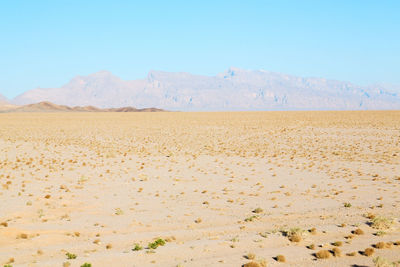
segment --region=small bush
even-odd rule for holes
[[[389,218],[379,216],[372,219],[371,220],[370,224],[372,228],[380,230],[385,230],[391,228],[394,223],[394,220]]]
[[[379,242],[375,244],[374,247],[378,249],[384,249],[386,245],[385,242]]]
[[[262,213],[263,211],[263,209],[261,208],[257,208],[253,210],[253,213]]]
[[[374,250],[373,248],[366,248],[363,253],[366,257],[367,255],[368,257],[373,255],[375,251]]]
[[[336,241],[332,243],[333,246],[337,246],[338,247],[343,245],[343,242],[341,241]]]
[[[245,258],[250,260],[254,260],[256,256],[254,253],[249,253],[243,257],[245,257]]]
[[[386,235],[386,232],[382,231],[379,231],[375,233],[375,236],[382,236]]]
[[[332,249],[332,253],[334,257],[341,257],[341,250],[338,248],[336,247]]]
[[[312,228],[308,231],[313,235],[316,235],[317,231],[316,232],[316,228]]]
[[[131,250],[135,251],[139,251],[143,249],[142,245],[141,247],[140,244],[135,244],[134,248]]]
[[[85,263],[80,266],[81,267],[91,267],[93,266],[89,263]]]
[[[315,253],[315,257],[318,259],[325,259],[330,258],[331,254],[328,250],[320,250],[322,251],[317,251],[319,252]]]
[[[364,233],[365,232],[361,229],[359,228],[355,230],[351,233],[358,235],[363,235]]]
[[[284,255],[279,255],[276,257],[276,261],[281,262],[286,262],[286,260]]]
[[[266,267],[267,265],[265,261],[266,260],[261,260],[257,261],[252,261],[242,265],[242,267]]]
[[[251,216],[247,218],[244,219],[245,222],[252,222],[254,220],[259,218],[260,217],[256,215],[252,215],[254,216]]]
[[[69,260],[73,259],[76,259],[78,257],[76,256],[78,255],[74,254],[68,252],[66,253],[67,259],[71,259]]]
[[[395,267],[400,266],[400,264],[399,263],[391,262],[384,258],[377,256],[379,257],[377,257],[373,259],[373,264],[374,262],[375,267]]]
[[[299,228],[293,228],[288,231],[285,231],[284,234],[285,235],[288,237],[289,241],[294,242],[298,242],[302,241],[302,238],[303,230],[302,230]]]
[[[160,238],[158,239],[153,242],[148,244],[148,247],[152,249],[155,249],[159,247],[160,246],[164,246],[166,244],[165,240],[164,240]]]

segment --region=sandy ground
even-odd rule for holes
[[[26,113],[0,114],[0,263],[15,266],[80,266],[86,262],[96,266],[239,266],[251,262],[256,266],[374,266],[373,259],[379,256],[389,261],[400,261],[400,111],[365,112],[253,112],[231,113]],[[317,259],[315,253],[326,249],[329,259]],[[373,255],[367,256],[360,252],[375,246]],[[285,256],[285,263],[276,260],[277,255]],[[148,246],[157,239],[163,239],[156,245]]]

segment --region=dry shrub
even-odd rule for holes
[[[359,228],[355,230],[351,233],[358,235],[363,235],[364,233],[365,232],[361,229]]]
[[[332,243],[333,246],[337,246],[338,247],[343,245],[343,242],[341,241],[336,241]]]
[[[374,247],[378,249],[384,249],[386,246],[385,242],[379,242],[375,244]]]
[[[253,261],[252,262],[248,262],[248,263],[242,265],[242,267],[260,267],[262,266],[258,263]]]
[[[316,254],[315,252],[315,257],[319,259],[325,259],[330,258],[331,254],[328,250],[322,250],[318,251]]]
[[[306,247],[309,249],[314,250],[315,248],[315,244],[312,244]]]
[[[375,251],[374,250],[373,248],[366,248],[363,253],[366,257],[367,255],[368,257],[373,255]]]
[[[283,233],[288,237],[289,241],[294,242],[298,242],[302,241],[302,238],[303,230],[302,230],[299,228],[293,228],[288,231],[287,231]]]
[[[263,209],[261,208],[257,208],[252,211],[254,213],[262,213],[263,211]]]
[[[350,257],[355,256],[357,255],[357,252],[352,252],[345,254],[348,256],[352,256]]]
[[[334,257],[341,257],[341,250],[338,248],[336,247],[332,249],[332,253]]]
[[[400,266],[400,262],[391,262],[388,260],[384,258],[377,256],[379,257],[374,258],[373,261],[375,267],[396,267]]]
[[[254,260],[256,256],[254,253],[249,253],[243,257],[245,257],[245,258],[250,260]]]
[[[279,255],[276,257],[276,261],[281,262],[286,262],[286,260],[284,255]]]
[[[242,265],[242,267],[267,267],[267,265],[265,261],[266,260],[262,260],[258,261],[252,261]]]
[[[296,233],[296,234],[291,235],[288,237],[289,241],[294,242],[300,242],[302,239],[301,234]]]
[[[317,232],[316,228],[312,228],[308,231],[313,235],[316,235],[317,233]]]
[[[380,230],[385,230],[391,228],[394,223],[394,220],[389,218],[379,216],[372,219],[371,220],[370,224],[372,228]]]

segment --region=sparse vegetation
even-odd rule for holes
[[[285,256],[287,265],[320,266],[361,264],[372,265],[372,259],[379,255],[393,261],[399,252],[399,219],[391,220],[400,206],[398,194],[400,187],[396,165],[400,158],[400,144],[396,135],[400,111],[361,113],[345,112],[327,112],[322,116],[317,112],[269,113],[214,113],[210,114],[177,112],[152,114],[36,114],[34,119],[26,119],[26,114],[0,114],[0,194],[6,201],[0,219],[3,243],[7,244],[0,267],[5,264],[20,265],[31,263],[38,265],[58,259],[55,265],[78,266],[87,261],[94,265],[101,261],[98,255],[109,254],[113,266],[123,266],[128,258],[137,258],[145,265],[163,266],[181,263],[189,267],[200,253],[204,258],[203,265],[240,265],[251,261],[261,267],[260,255],[268,256],[269,265],[281,265]],[[370,259],[364,248],[375,249]],[[16,263],[7,261],[9,252],[16,259]],[[376,138],[381,132],[381,124],[385,138]],[[320,250],[328,254],[324,256],[316,256]],[[319,260],[329,256],[331,260]],[[337,155],[331,156],[332,148]]]

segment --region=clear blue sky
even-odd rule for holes
[[[361,85],[378,82],[400,83],[400,1],[336,0],[303,1],[299,0],[251,1],[186,1],[105,1],[3,0],[0,7],[0,92],[8,97],[13,97],[27,90],[39,87],[60,87],[76,75],[85,75],[101,70],[108,70],[124,79],[144,78],[150,69],[170,71],[185,71],[197,74],[214,75],[232,66],[248,69],[262,69],[303,76],[316,76],[350,81]]]

